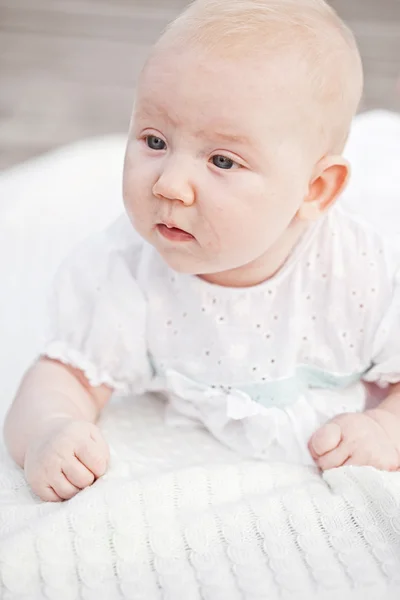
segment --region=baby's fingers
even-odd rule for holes
[[[95,479],[95,476],[86,466],[82,464],[78,458],[74,457],[63,465],[63,472],[70,483],[80,489],[83,489],[92,485]]]
[[[311,438],[309,444],[309,449],[312,455],[315,460],[332,451],[340,446],[342,438],[342,433],[340,425],[334,422],[329,422],[316,431]]]
[[[83,442],[77,447],[75,452],[76,456],[84,466],[92,472],[96,478],[101,477],[106,472],[109,459],[109,450],[107,444],[99,432],[95,432],[90,437]]]
[[[350,450],[349,445],[344,442],[341,442],[338,447],[322,456],[316,459],[316,463],[322,471],[340,467],[346,463],[350,456]]]
[[[60,473],[54,474],[52,478],[51,486],[54,492],[58,495],[61,500],[67,500],[71,498],[77,494],[81,490],[72,484],[61,471]]]
[[[41,474],[35,473],[36,476],[31,478],[28,473],[27,479],[31,487],[33,493],[37,496],[42,500],[46,502],[59,502],[63,500],[54,489],[48,479]]]
[[[54,490],[51,486],[44,486],[46,487],[42,490],[35,491],[34,487],[32,487],[32,491],[44,501],[47,502],[59,502],[63,501],[63,497],[62,499]]]

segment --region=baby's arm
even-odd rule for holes
[[[399,428],[400,426],[400,383],[389,385],[389,390],[387,395],[385,399],[381,402],[378,408],[384,410],[393,415],[399,419]],[[397,418],[393,421],[397,424]],[[400,439],[400,429],[399,431],[399,441]]]
[[[345,465],[372,466],[382,470],[395,471],[400,470],[400,383],[390,386],[388,396],[374,409],[368,410],[363,413],[352,413],[340,415],[319,429],[312,437],[309,445],[310,451],[318,466],[323,470],[339,467]]]
[[[80,371],[46,358],[41,358],[26,374],[5,420],[4,433],[5,442],[12,457],[24,469],[27,480],[35,493],[45,500],[54,501],[71,498],[80,490],[90,485],[106,471],[109,456],[107,445],[95,423],[102,409],[108,401],[112,393],[111,389],[104,385],[93,389]]]

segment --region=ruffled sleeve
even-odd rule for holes
[[[386,387],[390,384],[400,383],[400,268],[395,273],[392,283],[391,290],[391,295],[374,337],[371,353],[372,357],[371,366],[364,377],[365,381],[377,383],[380,387]]]
[[[57,275],[50,299],[48,335],[42,354],[82,370],[92,386],[106,384],[118,392],[127,393],[142,393],[146,388],[152,373],[146,346],[146,300],[136,280],[136,275],[142,255],[142,242],[124,215],[106,231],[90,239],[79,247],[62,264]]]

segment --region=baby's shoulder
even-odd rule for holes
[[[342,209],[333,209],[316,227],[314,237],[303,260],[301,283],[307,291],[307,298],[314,298],[313,310],[324,308],[326,316],[324,328],[333,324],[335,328],[342,327],[344,332],[356,327],[357,331],[363,331],[365,336],[371,335],[392,302],[398,287],[399,260],[395,245],[376,228]]]
[[[386,284],[391,287],[399,269],[400,261],[400,255],[398,247],[393,239],[376,228],[370,223],[342,208],[335,208],[328,216],[320,233],[319,244],[325,248],[325,254],[333,272],[342,272],[346,280],[353,282],[363,282],[368,286],[372,283],[382,285]]]
[[[113,294],[123,293],[127,290],[137,286],[138,274],[142,266],[145,243],[136,232],[126,215],[121,215],[105,229],[93,233],[77,245],[61,263],[56,273],[52,287],[56,292],[68,289],[73,293],[86,297],[93,295],[99,296],[99,290],[114,290]]]

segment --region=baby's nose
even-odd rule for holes
[[[155,197],[175,201],[179,201],[189,206],[195,202],[195,193],[194,186],[187,169],[186,170],[182,164],[179,168],[178,164],[173,165],[169,164],[162,172],[159,176],[153,187],[153,193]]]

